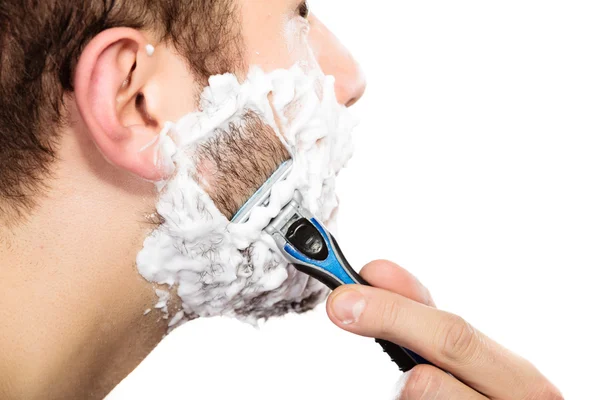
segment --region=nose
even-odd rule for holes
[[[326,26],[317,18],[312,14],[310,20],[311,28],[309,38],[310,44],[321,68],[325,74],[335,76],[335,88],[338,102],[349,107],[358,101],[364,93],[366,86],[366,80],[363,72],[359,65],[352,55]]]

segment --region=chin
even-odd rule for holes
[[[296,270],[290,263],[286,268],[288,273],[288,277],[279,288],[269,292],[265,292],[260,294],[248,301],[242,306],[234,311],[237,317],[248,322],[282,316],[289,313],[303,313],[311,310],[324,301],[329,293],[329,289],[317,280]]]

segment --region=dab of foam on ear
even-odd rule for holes
[[[292,311],[301,312],[312,308],[324,299],[327,291],[323,285],[298,271],[283,259],[271,237],[262,231],[270,221],[292,197],[295,190],[302,192],[305,207],[323,221],[331,220],[338,203],[335,193],[335,177],[351,156],[352,147],[350,134],[356,123],[347,110],[336,102],[333,77],[324,77],[319,73],[305,73],[297,66],[287,70],[277,70],[267,74],[256,68],[251,70],[246,80],[241,85],[233,74],[212,76],[202,95],[200,111],[187,115],[175,124],[168,125],[160,138],[162,162],[173,165],[175,171],[169,179],[156,184],[160,194],[156,209],[165,221],[148,236],[136,259],[139,271],[148,281],[175,287],[183,309],[169,319],[171,328],[190,318],[225,315],[251,322]],[[198,172],[192,156],[197,145],[233,121],[239,121],[248,110],[254,112],[274,129],[288,148],[294,160],[293,169],[287,179],[273,186],[269,206],[255,208],[246,224],[233,224],[223,215],[198,183]],[[166,299],[162,291],[157,307],[166,312]]]

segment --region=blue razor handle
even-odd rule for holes
[[[301,207],[299,193],[294,198],[271,223],[266,230],[274,239],[282,253],[298,270],[315,278],[333,290],[342,284],[356,284],[369,285],[350,265],[343,254],[336,240],[319,221],[306,210]],[[385,340],[376,339],[376,341],[397,365],[404,373],[419,364],[432,364],[426,360],[410,350]]]

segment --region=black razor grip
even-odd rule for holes
[[[427,364],[432,365],[430,362],[417,354],[405,348],[387,340],[379,339],[375,339],[375,342],[379,344],[383,350],[399,368],[402,372],[406,372],[410,370],[418,364]],[[340,263],[344,264],[345,267],[357,284],[372,286],[350,266],[335,238],[329,233]]]
[[[314,219],[302,218],[294,223],[289,229],[286,235],[286,240],[313,262],[292,262],[296,268],[320,281],[332,290],[344,284],[352,283],[372,286],[353,269],[345,257],[339,245],[333,236],[328,232],[324,226]],[[394,343],[380,339],[374,339],[390,357],[393,362],[404,372],[408,371],[419,364],[432,364],[419,355]],[[344,277],[314,266],[331,258],[331,252],[343,270]],[[321,236],[318,228],[313,224],[317,224],[326,237]]]
[[[404,348],[394,343],[381,339],[375,339],[375,342],[379,344],[383,350],[399,368],[403,372],[407,372],[418,364],[407,352]]]

